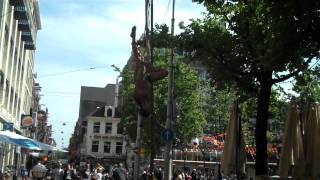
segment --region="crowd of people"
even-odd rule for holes
[[[172,174],[172,180],[223,180],[222,175],[220,169],[220,165],[215,168],[206,168],[205,170],[202,168],[198,168],[194,169],[185,167],[184,168],[180,167],[175,167]],[[163,180],[164,178],[164,172],[162,168],[160,167],[156,167],[152,173],[149,172],[149,168],[145,168],[142,174],[139,179],[140,180]]]
[[[112,180],[127,180],[128,178],[128,171],[124,168],[122,163],[115,165],[111,171],[106,170],[101,164],[97,163],[94,165],[87,163],[86,165],[82,166],[76,166],[72,164],[63,165],[60,163],[56,163],[58,164],[54,164],[51,168],[48,168],[48,171],[46,179],[61,180]]]
[[[222,180],[221,172],[220,174],[218,171],[214,172],[204,172],[206,173],[199,171],[201,170],[194,169],[191,171],[182,171],[181,169],[177,169],[174,174],[173,176],[173,180]]]
[[[124,168],[122,163],[117,164],[110,170],[105,169],[101,164],[97,163],[94,165],[88,163],[83,166],[76,166],[72,164],[62,165],[61,163],[57,163],[48,169],[47,177],[44,179],[63,180],[126,180],[133,179],[133,174],[130,174],[126,168]],[[207,172],[205,173],[198,169],[189,170],[175,169],[173,173],[172,180],[194,180],[215,179],[220,180],[221,176],[218,172]],[[155,168],[153,173],[149,173],[149,168],[144,168],[143,173],[139,176],[139,180],[164,180],[164,171],[160,168]]]

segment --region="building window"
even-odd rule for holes
[[[100,133],[100,122],[94,122],[93,133]]]
[[[87,121],[82,121],[81,125],[82,123],[82,126],[86,127],[87,125]]]
[[[107,117],[112,117],[112,109],[110,108],[108,109],[107,110]]]
[[[8,27],[9,26],[5,25],[5,44],[7,47],[9,36],[9,32]]]
[[[112,132],[112,123],[106,123],[105,132],[107,134],[111,134]]]
[[[81,134],[84,134],[82,135],[86,134],[86,128],[81,128]]]
[[[105,141],[104,144],[104,153],[110,153],[111,147],[111,142],[107,141]]]
[[[123,127],[121,127],[118,123],[117,130],[117,134],[123,134]]]
[[[14,50],[14,42],[12,38],[10,41],[10,54],[12,57]]]
[[[122,152],[122,142],[117,142],[116,145],[116,154],[121,154]]]
[[[99,146],[99,141],[92,141],[92,152],[98,152]]]
[[[5,80],[4,72],[0,70],[0,86],[3,87],[4,85],[4,78]]]

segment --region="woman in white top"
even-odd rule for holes
[[[102,174],[102,169],[101,168],[97,168],[96,172],[97,170],[97,172],[94,176],[96,177],[93,179],[98,180],[102,180],[103,175]]]

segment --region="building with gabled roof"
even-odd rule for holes
[[[93,164],[98,162],[106,168],[112,168],[110,165],[117,163],[122,163],[127,164],[126,159],[130,153],[126,143],[127,141],[126,137],[123,133],[122,129],[119,125],[120,121],[120,114],[117,106],[118,102],[117,97],[118,91],[117,85],[113,84],[107,84],[104,88],[96,87],[90,87],[82,86],[81,91],[79,113],[79,118],[76,124],[69,146],[70,160],[77,163],[91,162]]]

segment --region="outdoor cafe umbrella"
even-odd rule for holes
[[[2,141],[11,144],[17,145],[27,149],[34,150],[41,150],[41,148],[39,144],[34,140],[23,136],[9,131],[0,131],[0,141]]]
[[[225,140],[224,144],[223,153],[221,161],[221,169],[223,173],[223,174],[228,176],[234,173],[237,165],[236,164],[237,159],[236,161],[237,154],[236,156],[237,145],[237,141],[239,134],[242,134],[237,130],[238,116],[238,110],[237,103],[234,103],[233,107],[231,109],[229,121],[228,126],[226,132]],[[242,172],[244,172],[245,156],[243,135],[241,138],[240,148],[240,152],[239,157],[240,155],[239,161],[240,159],[239,165]],[[241,132],[241,127],[240,130]]]
[[[289,175],[289,171],[293,170],[293,175],[295,178],[302,177],[304,173],[304,168],[305,166],[303,145],[301,127],[299,123],[299,119],[297,107],[297,103],[294,101],[292,101],[289,106],[289,110],[287,119],[285,125],[285,130],[283,138],[281,153],[280,159],[279,174],[281,178],[287,178]],[[293,166],[293,169],[289,169],[292,168]]]
[[[306,160],[305,158],[306,166],[306,175],[307,177],[311,177],[311,179],[316,179],[320,177],[320,152],[319,154],[320,146],[320,105],[318,104],[314,104],[310,106],[309,105],[308,113],[309,111],[305,124],[305,140]]]
[[[293,164],[293,174],[294,178],[299,179],[317,179],[320,175],[320,154],[318,153],[320,146],[320,108],[319,104],[308,105],[308,108],[299,108],[305,113],[301,116],[303,125],[304,136],[302,137],[301,127],[299,124],[298,117],[297,106],[296,102],[292,102],[290,106],[288,118],[286,123],[286,127],[284,136],[283,145],[280,162],[280,177],[288,177],[289,166]]]

